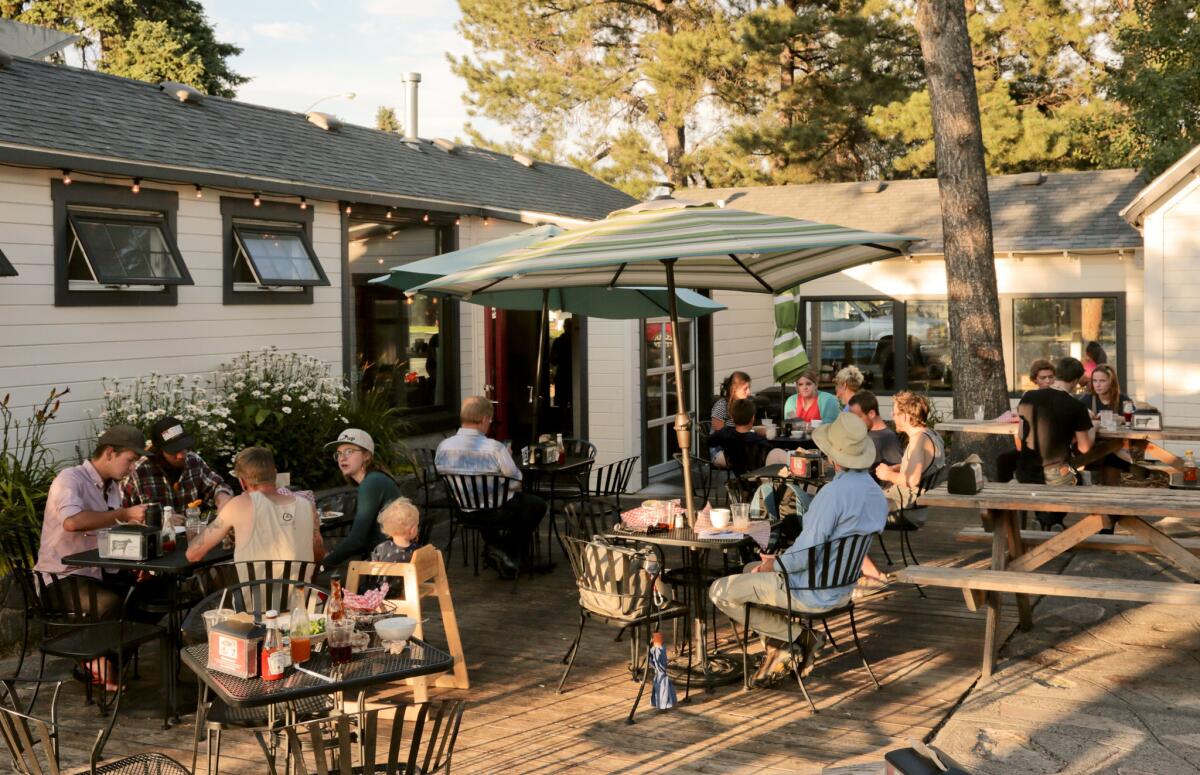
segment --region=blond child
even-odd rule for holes
[[[418,508],[409,499],[401,497],[393,500],[379,512],[378,520],[382,532],[390,538],[378,544],[371,553],[370,560],[378,562],[410,562],[414,551],[421,546],[418,542],[420,515]]]

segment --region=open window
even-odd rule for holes
[[[69,291],[137,289],[156,290],[169,285],[189,285],[193,283],[163,216],[154,213],[114,212],[69,209],[67,213],[69,246],[67,264]]]
[[[288,224],[245,223],[234,221],[233,228],[235,251],[233,269],[234,291],[242,291],[280,289],[299,289],[311,286],[326,286],[330,284],[301,225]]]
[[[8,277],[17,276],[17,272],[11,263],[7,259],[2,250],[0,252],[0,277]]]

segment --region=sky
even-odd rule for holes
[[[461,15],[457,0],[201,0],[209,20],[215,26],[218,39],[239,45],[244,52],[232,60],[233,70],[252,79],[238,89],[238,100],[301,112],[324,97],[355,91],[355,100],[340,97],[324,100],[313,109],[332,113],[349,122],[373,127],[376,109],[381,105],[393,106],[402,122],[405,117],[403,72],[421,72],[418,131],[422,137],[466,137],[463,127],[469,118],[461,97],[466,85],[452,73],[445,53],[464,54],[470,49],[453,28]],[[509,135],[488,120],[472,119],[472,123],[490,136],[503,139]]]

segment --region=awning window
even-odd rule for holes
[[[18,274],[14,267],[7,259],[3,252],[0,250],[0,277],[8,277],[17,276]]]
[[[94,283],[100,286],[157,286],[194,284],[163,218],[151,215],[102,214],[72,212],[68,215],[71,243],[68,261],[68,279],[74,283]]]
[[[243,224],[235,224],[233,228],[236,245],[233,279],[235,286],[284,287],[329,286],[329,282],[302,228],[298,226],[266,226]]]

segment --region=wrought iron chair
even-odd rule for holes
[[[689,458],[692,471],[692,491],[698,508],[702,508],[705,503],[720,495],[719,489],[714,488],[715,473],[716,469],[707,457],[709,451],[705,448],[703,456],[694,455]],[[674,453],[673,457],[679,465],[682,473],[683,461],[682,453]],[[713,505],[719,505],[714,500]]]
[[[315,503],[318,514],[325,511],[334,511],[353,516],[357,508],[357,486],[343,486],[315,493]],[[335,523],[330,525],[322,524],[321,533],[324,539],[341,539],[347,535],[351,526],[351,521],[347,520],[339,524]]]
[[[21,775],[58,775],[62,772],[59,751],[60,732],[58,723],[57,700],[62,681],[33,681],[38,684],[53,684],[49,721],[18,710],[20,702],[11,682],[3,682],[12,707],[0,703],[0,733],[12,757],[17,772]],[[116,707],[109,723],[99,731],[90,754],[88,772],[92,775],[192,775],[183,765],[161,753],[139,753],[116,760],[101,762],[101,756],[116,719]]]
[[[292,560],[256,560],[254,561],[226,562],[196,570],[194,575],[203,596],[207,597],[245,582],[266,581],[295,581],[311,583],[319,565],[315,562]],[[289,610],[287,594],[291,591],[285,586],[276,585],[264,588],[269,599],[254,602],[253,609],[259,611],[274,609],[281,612]]]
[[[30,624],[34,622],[45,627],[46,621],[39,619],[41,612],[30,573],[38,555],[40,538],[38,532],[16,528],[0,531],[0,560],[14,582],[14,587],[9,596],[17,595],[20,599],[12,599],[11,606],[24,610],[21,648],[14,674],[20,673],[25,660],[29,642]]]
[[[202,614],[220,608],[227,608],[239,613],[248,613],[259,619],[267,610],[290,611],[299,604],[310,614],[321,613],[329,593],[327,589],[292,578],[263,578],[241,582],[236,580],[236,566],[256,563],[229,563],[226,567],[234,571],[234,582],[225,587],[218,587],[192,608],[182,625],[182,642],[189,645],[205,642],[207,634]],[[207,686],[202,684],[197,701],[197,720],[193,742],[192,771],[196,771],[201,727],[205,730],[207,773],[219,772],[222,731],[229,729],[238,729],[251,732],[270,761],[273,757],[272,748],[264,736],[280,730],[282,722],[271,723],[267,708],[238,709],[229,707],[217,698],[207,705]],[[319,718],[327,715],[334,706],[329,696],[319,696],[288,704],[288,710],[297,718]],[[226,577],[226,570],[209,578],[215,580]]]
[[[431,513],[431,508],[447,505],[444,497],[439,499],[435,494],[441,479],[437,471],[435,463],[436,450],[427,448],[414,448],[409,451],[410,463],[422,494],[423,514],[419,530],[418,541],[423,544],[428,544],[434,523]]]
[[[936,486],[946,467],[941,467],[925,472],[908,504],[902,504],[899,508],[889,512],[885,526],[885,531],[899,531],[899,543],[903,562],[906,568],[909,564],[920,564],[911,545],[911,534],[921,528],[927,519],[928,507],[916,505],[921,495]],[[894,564],[881,534],[880,545],[889,566]],[[920,585],[915,585],[921,597],[926,597]]]
[[[407,705],[402,703],[339,716],[321,721],[302,722],[285,728],[295,772],[299,775],[307,775],[313,769],[320,773],[381,773],[387,775],[432,775],[449,772],[465,705],[464,700],[441,700]],[[411,736],[404,752],[405,709],[414,710]],[[380,730],[380,713],[393,713],[389,731]],[[305,754],[312,758],[314,767],[310,768]],[[276,771],[273,763],[270,771]]]
[[[503,511],[511,497],[517,497],[519,481],[495,474],[460,474],[440,473],[450,498],[451,507],[450,545],[456,532],[461,528],[463,532],[464,567],[467,563],[467,552],[469,543],[475,576],[479,574],[479,560],[481,547],[480,530],[485,529],[508,530],[503,516]],[[527,555],[527,548],[522,552]]]
[[[852,590],[861,575],[861,565],[870,547],[874,534],[853,534],[807,549],[807,565],[803,572],[806,582],[803,586],[793,586],[790,575],[785,575],[786,606],[775,606],[759,603],[745,603],[744,608],[742,650],[745,687],[749,691],[748,650],[751,611],[760,611],[785,618],[788,626],[788,647],[793,657],[793,669],[803,695],[815,714],[817,709],[806,688],[800,668],[804,656],[797,640],[806,633],[815,638],[814,622],[819,620],[833,648],[839,648],[828,626],[828,618],[848,613],[855,646],[866,669],[877,689],[879,683],[863,651],[857,631],[853,601],[848,591],[846,602],[820,611],[796,610],[793,605],[793,591],[818,591],[844,588]],[[785,574],[784,556],[776,559],[779,574]]]
[[[607,534],[620,520],[620,514],[612,506],[596,501],[579,501],[567,504],[565,508],[564,537],[569,537],[588,542],[593,536]]]
[[[651,670],[648,656],[652,631],[658,631],[663,621],[675,620],[686,615],[688,608],[674,601],[660,601],[655,594],[655,584],[662,567],[657,552],[597,540],[585,541],[567,536],[564,541],[579,592],[580,622],[578,632],[562,661],[566,665],[557,690],[560,694],[577,658],[586,622],[592,619],[633,631],[630,643],[630,669],[635,681],[641,682],[627,721],[631,725]],[[643,664],[639,645],[643,631],[647,656]],[[641,678],[636,677],[639,665],[643,667]]]
[[[595,500],[612,505],[619,511],[621,510],[621,496],[627,493],[633,470],[639,460],[639,456],[632,456],[591,470],[586,475],[580,477],[579,486],[585,500]]]
[[[137,588],[130,587],[113,618],[102,619],[98,597],[100,591],[88,576],[48,574],[26,569],[15,574],[22,579],[21,584],[35,608],[34,619],[43,624],[43,637],[40,646],[42,665],[48,655],[71,660],[82,667],[93,660],[111,659],[116,668],[118,687],[122,687],[125,657],[134,655],[141,646],[155,640],[160,640],[160,665],[165,673],[169,669],[167,661],[169,650],[165,630],[157,625],[127,621],[125,617]],[[107,686],[101,683],[100,711],[102,715],[110,711]],[[91,681],[85,684],[85,695],[88,703],[93,702]],[[165,724],[169,698],[164,697],[163,714]],[[114,703],[119,702],[121,689],[117,688]]]

